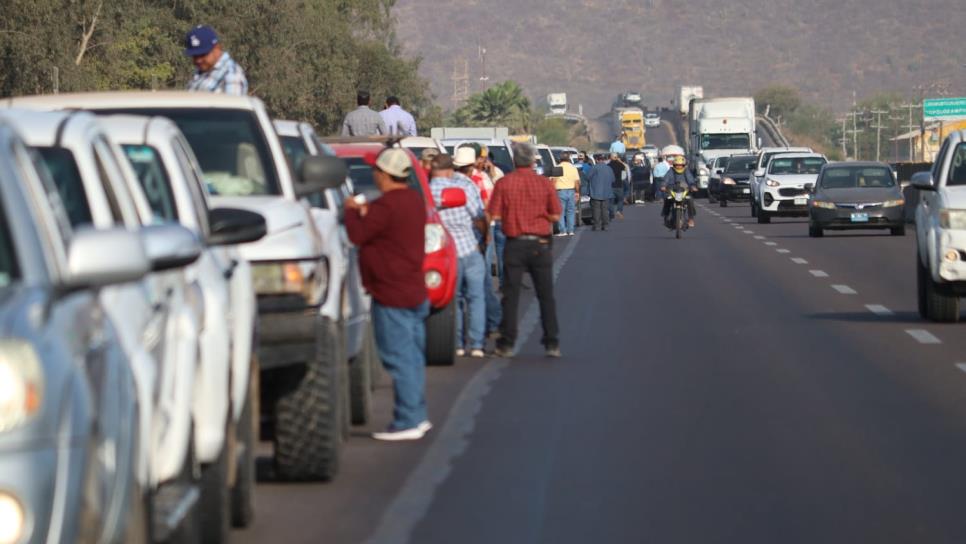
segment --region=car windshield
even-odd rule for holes
[[[701,137],[701,150],[718,149],[750,149],[750,139],[748,134],[703,134]]]
[[[827,168],[821,176],[820,187],[828,189],[853,188],[887,188],[895,186],[895,180],[890,169],[882,167],[854,167],[844,166]]]
[[[73,153],[67,149],[56,147],[38,147],[37,150],[40,154],[56,186],[72,227],[83,225],[89,225],[93,223],[92,214],[83,184]]]
[[[730,157],[720,157],[715,160],[714,167],[717,168],[726,168],[729,163],[730,159]]]
[[[277,195],[281,193],[267,142],[261,130],[255,112],[246,110],[189,108],[127,108],[108,110],[104,112],[167,117],[174,121],[185,135],[201,165],[209,191],[212,195],[239,196]]]
[[[377,190],[374,182],[372,167],[368,164],[360,157],[348,157],[345,160],[349,170],[349,176],[356,194],[369,193]]]
[[[3,202],[0,202],[0,288],[6,287],[15,281],[20,279],[20,272],[16,254],[12,240],[11,233]]]
[[[769,167],[769,173],[777,175],[817,175],[823,166],[827,162],[824,158],[818,157],[801,157],[783,158],[779,157],[772,160]]]
[[[732,157],[727,164],[726,173],[732,173],[736,174],[741,173],[748,173],[754,170],[756,165],[757,157],[752,155],[740,156]]]
[[[279,139],[287,159],[292,170],[293,176],[298,172],[302,162],[309,153],[304,141],[301,137],[295,136],[280,136]]]
[[[157,152],[153,147],[141,145],[121,145],[137,176],[156,222],[176,222],[178,218],[175,200],[171,188],[169,178]]]
[[[950,165],[949,174],[946,183],[947,186],[959,186],[966,185],[966,143],[960,143],[957,147],[952,157]]]

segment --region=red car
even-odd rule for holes
[[[441,222],[430,190],[428,177],[415,155],[406,150],[413,164],[410,186],[422,194],[426,203],[427,219],[425,234],[426,253],[423,268],[432,311],[426,322],[426,353],[427,365],[452,365],[455,357],[455,315],[456,307],[455,292],[458,268],[458,257],[454,241]],[[385,145],[377,142],[353,143],[344,143],[328,140],[336,155],[346,160],[355,193],[364,194],[371,200],[380,196],[372,175],[372,166]],[[466,201],[464,196],[464,202],[448,204],[454,206],[462,205]]]

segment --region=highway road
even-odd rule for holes
[[[404,444],[376,443],[359,428],[347,445],[343,473],[331,484],[259,484],[257,521],[253,529],[235,534],[239,542],[509,543],[658,542],[966,542],[966,483],[960,466],[966,456],[966,337],[962,326],[921,322],[915,308],[914,236],[894,237],[873,232],[810,239],[802,220],[778,219],[769,225],[756,225],[746,206],[699,207],[698,227],[677,241],[660,225],[657,204],[628,208],[626,218],[604,233],[582,229],[577,237],[556,240],[557,293],[563,333],[561,361],[542,358],[533,305],[523,330],[529,333],[515,360],[459,360],[455,367],[429,370],[429,404],[435,428],[426,441]],[[389,418],[389,392],[384,383],[378,393],[378,428]]]

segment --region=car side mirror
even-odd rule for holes
[[[724,173],[724,168],[717,168],[713,170],[715,175],[720,175]]]
[[[544,167],[544,175],[547,177],[563,177],[563,169],[559,165],[554,167]]]
[[[466,195],[464,190],[456,187],[444,188],[441,195],[441,201],[439,205],[439,209],[447,209],[461,207],[466,205]]]
[[[179,224],[169,223],[167,224],[146,226],[141,229],[140,233],[145,252],[151,265],[151,270],[155,272],[181,268],[194,263],[200,256],[203,249],[198,237],[191,231]]]
[[[761,168],[762,169],[756,169],[754,173],[755,177],[764,177],[766,173],[765,169]]]
[[[235,245],[254,242],[264,237],[267,232],[266,220],[261,214],[246,210],[231,208],[214,208],[209,213],[210,232],[207,242],[209,246]]]
[[[328,156],[311,156],[304,158],[299,168],[298,180],[295,184],[295,192],[298,197],[303,197],[321,192],[327,189],[336,188],[345,182],[348,171],[345,162],[340,158]]]
[[[919,172],[912,175],[911,180],[911,185],[919,190],[930,191],[935,191],[936,189],[932,177],[931,172],[927,171]]]
[[[68,251],[67,277],[65,281],[65,287],[72,289],[94,288],[140,280],[150,271],[151,265],[139,234],[119,227],[107,229],[98,229],[88,228],[79,230],[74,233]]]

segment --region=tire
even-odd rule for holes
[[[228,542],[230,533],[230,502],[228,482],[228,469],[229,441],[226,440],[218,459],[202,469],[200,484],[200,526],[201,542],[215,544]]]
[[[279,396],[275,406],[274,445],[274,463],[278,479],[292,481],[328,481],[335,477],[339,470],[343,441],[344,404],[341,373],[347,368],[344,352],[344,343],[337,326],[326,320],[316,341],[317,345],[315,360],[307,362],[302,373],[292,373],[288,389]]]
[[[922,265],[920,257],[917,251],[916,259],[917,281],[917,296],[918,310],[919,314],[922,319],[928,319],[929,313],[927,305],[927,298],[926,281],[928,281],[928,270]]]
[[[757,210],[757,224],[767,224],[771,222],[771,218],[767,211],[761,210]]]
[[[920,295],[924,300],[919,301],[920,311],[925,310],[925,318],[933,322],[954,323],[959,321],[960,311],[959,297],[952,293],[945,287],[933,281],[930,272],[922,265],[917,256],[918,271],[917,276],[920,287]]]
[[[676,239],[680,239],[682,235],[683,225],[683,214],[679,211],[675,210],[674,214],[675,216],[675,223]]]
[[[893,236],[905,236],[905,225],[903,225],[898,227],[890,228],[890,235]]]
[[[758,214],[757,205],[754,199],[752,197],[751,201],[750,210],[751,217],[755,218]]]
[[[810,223],[808,228],[809,228],[808,232],[810,237],[814,238],[818,238],[823,237],[824,233],[823,229],[819,226],[813,223]]]
[[[712,193],[709,188],[708,193],[708,202],[711,204],[717,203],[718,201],[717,197]]]
[[[350,391],[349,395],[350,403],[351,423],[355,425],[364,425],[369,422],[371,415],[371,408],[373,385],[373,366],[374,334],[371,322],[367,327],[361,350],[355,359],[351,361],[349,371]]]
[[[452,366],[455,361],[456,339],[455,322],[456,294],[446,307],[440,310],[431,312],[426,321],[426,364],[434,366]]]
[[[260,375],[260,367],[257,361],[257,357],[253,354],[249,382],[249,388],[236,429],[236,443],[242,450],[237,460],[235,483],[230,492],[231,510],[231,522],[233,527],[240,528],[248,527],[254,520],[255,506],[255,490],[256,480],[255,453],[259,424],[259,412],[257,405],[260,395],[259,379]]]

